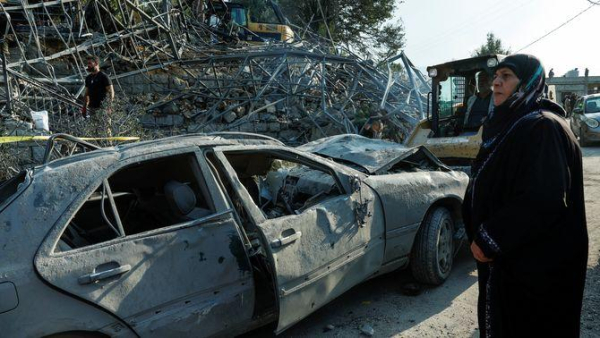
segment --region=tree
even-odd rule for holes
[[[481,46],[473,52],[473,56],[480,56],[494,54],[505,54],[507,55],[511,53],[510,49],[507,48],[505,49],[502,44],[502,41],[498,38],[490,31],[487,35],[487,39],[486,43]]]
[[[391,23],[387,21],[392,18],[397,5],[401,4],[403,0],[279,0],[278,2],[283,12],[291,23],[301,27],[309,26],[312,30],[326,37],[330,37],[337,43],[342,43],[366,55],[375,49],[378,57],[384,59],[397,54],[404,45],[404,28],[401,23]]]

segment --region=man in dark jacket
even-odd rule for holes
[[[482,146],[472,168],[472,178],[465,197],[463,213],[472,252],[478,263],[479,292],[478,313],[481,337],[579,337],[580,318],[587,265],[588,246],[583,185],[582,155],[577,142],[564,119],[565,113],[560,106],[543,98],[545,83],[545,73],[538,59],[529,55],[513,55],[504,59],[496,68],[493,89],[494,110],[484,124]]]

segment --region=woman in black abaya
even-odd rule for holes
[[[531,55],[513,55],[506,58],[496,67],[493,84],[494,109],[484,124],[482,145],[472,168],[472,177],[464,200],[463,213],[472,251],[478,265],[479,291],[478,316],[481,337],[578,337],[588,250],[588,241],[585,216],[581,151],[575,138],[564,120],[565,112],[560,106],[543,98],[545,83],[545,72],[539,60]]]

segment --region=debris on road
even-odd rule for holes
[[[335,329],[335,326],[331,324],[329,324],[325,326],[323,330],[323,332],[327,332],[331,331]]]
[[[5,44],[7,64],[8,84],[0,91],[7,104],[0,112],[5,135],[31,130],[31,111],[48,111],[51,131],[70,132],[69,128],[79,116],[85,76],[85,58],[89,55],[99,56],[106,72],[112,78],[117,94],[128,102],[123,109],[142,108],[145,113],[139,121],[144,127],[169,129],[168,135],[195,132],[232,131],[257,132],[276,137],[292,145],[322,137],[342,133],[357,133],[369,117],[378,113],[389,121],[389,133],[401,140],[424,115],[424,94],[429,91],[427,82],[404,54],[390,60],[401,59],[404,63],[404,73],[395,73],[389,68],[361,58],[346,48],[337,45],[303,27],[295,27],[294,42],[268,41],[258,44],[250,44],[216,30],[201,16],[195,16],[191,2],[160,1],[162,6],[146,5],[131,1],[90,0],[86,1],[66,1],[23,5],[0,4],[0,8],[11,15]],[[11,127],[6,121],[16,121],[17,127]]]
[[[368,324],[364,324],[360,329],[361,333],[365,335],[370,337],[374,335],[375,333],[375,331],[373,327]]]

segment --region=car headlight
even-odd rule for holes
[[[595,119],[586,117],[584,115],[583,121],[588,127],[592,128],[596,128],[600,126],[600,122]]]

